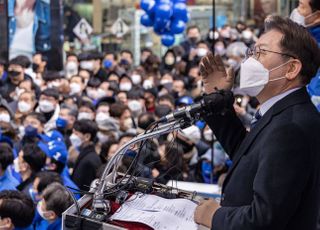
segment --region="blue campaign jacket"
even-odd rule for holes
[[[320,98],[319,100],[320,94],[320,69],[314,79],[313,77],[309,85],[307,86],[308,92],[312,98],[314,104],[319,108],[320,102]],[[317,40],[319,46],[320,48],[320,25],[319,25],[309,28],[309,31],[313,37]],[[317,98],[319,99],[314,99]]]
[[[34,52],[42,52],[47,51],[51,48],[50,39],[51,34],[50,27],[51,22],[50,15],[50,0],[36,0],[35,11],[35,17],[33,29],[33,36],[35,43],[35,48]],[[9,20],[8,24],[9,36],[9,46],[10,46],[14,36],[16,29],[16,21],[14,13],[15,0],[9,0],[8,3],[8,14]]]

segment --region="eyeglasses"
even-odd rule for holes
[[[266,54],[266,52],[278,54],[284,56],[286,56],[296,59],[296,57],[290,54],[286,53],[285,53],[274,51],[263,49],[261,47],[257,46],[252,46],[248,48],[246,52],[246,58],[253,57],[256,59],[258,59],[260,58],[260,54],[265,52]]]

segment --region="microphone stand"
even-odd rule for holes
[[[93,201],[92,205],[95,211],[99,212],[108,213],[111,211],[110,201],[104,199],[104,194],[107,189],[115,185],[117,174],[117,170],[121,161],[124,156],[127,149],[131,146],[139,142],[152,138],[178,130],[182,128],[185,128],[191,125],[193,121],[187,118],[176,121],[172,121],[166,124],[160,125],[157,129],[139,135],[134,138],[120,148],[110,160],[106,166],[100,179],[96,183],[96,188],[93,197]]]

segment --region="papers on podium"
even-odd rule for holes
[[[198,204],[186,199],[168,199],[162,198],[158,196],[138,193],[136,193],[128,199],[118,210],[118,211],[111,216],[111,220],[116,220],[130,222],[136,222],[145,224],[156,230],[198,230],[198,225],[194,221],[194,212]]]

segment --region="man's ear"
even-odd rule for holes
[[[84,135],[85,141],[90,141],[91,137],[91,134],[87,133]]]
[[[54,220],[58,217],[55,213],[56,212],[50,211],[48,211],[48,218],[53,221]]]
[[[299,75],[299,72],[300,74],[302,68],[302,64],[300,60],[296,59],[293,60],[293,61],[289,63],[288,73],[287,71],[286,76],[287,80],[292,81],[296,79]]]
[[[2,219],[1,218],[0,223],[1,229],[14,229],[14,226],[12,222],[11,218],[7,217]]]

